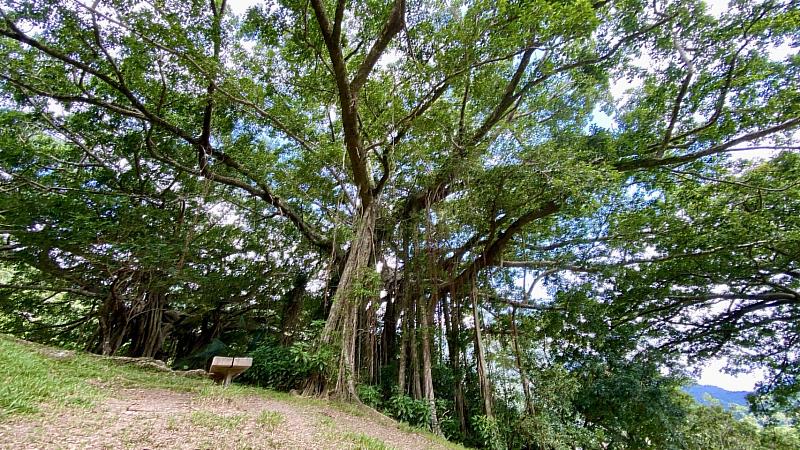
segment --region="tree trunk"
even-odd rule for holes
[[[131,311],[130,319],[129,336],[131,343],[129,355],[133,357],[154,357],[161,352],[162,346],[166,336],[166,331],[163,326],[163,314],[166,304],[166,295],[160,292],[147,292],[139,296],[138,301]]]
[[[511,319],[512,342],[514,350],[517,368],[520,375],[524,395],[526,414],[533,414],[534,411],[530,393],[529,381],[525,369],[524,369],[518,340],[519,340],[517,327],[516,324],[516,306],[512,306]]]
[[[487,370],[484,346],[482,340],[482,331],[481,333],[482,323],[478,312],[477,299],[477,285],[473,281],[471,292],[472,307],[474,323],[474,335],[476,351],[477,365],[477,371],[479,379],[481,394],[483,398],[485,415],[489,418],[493,418],[492,403],[492,389],[487,374]]]
[[[383,329],[381,337],[381,345],[382,349],[381,356],[381,362],[385,365],[389,364],[396,353],[397,323],[397,315],[396,311],[397,303],[397,292],[396,281],[394,281],[392,288],[386,298],[386,307],[383,318]]]
[[[279,341],[282,345],[287,346],[291,344],[294,338],[293,334],[297,326],[302,309],[303,303],[303,299],[308,281],[308,275],[302,272],[300,272],[295,275],[292,288],[285,296],[279,329]]]
[[[409,307],[411,300],[411,290],[409,272],[409,232],[406,226],[402,228],[403,240],[403,249],[401,256],[403,266],[403,276],[399,296],[398,310],[401,315],[401,338],[398,367],[398,386],[400,395],[406,395],[408,390],[407,387],[407,373],[410,335],[413,326],[410,322]]]
[[[127,312],[124,305],[113,290],[112,284],[112,291],[104,301],[98,313],[99,329],[99,340],[94,352],[106,356],[110,356],[115,354],[122,344],[123,337],[127,332]]]
[[[357,223],[355,238],[352,242],[331,307],[330,312],[321,336],[322,345],[331,345],[339,348],[338,367],[336,381],[332,394],[339,399],[358,401],[355,385],[356,367],[355,353],[358,312],[362,307],[364,300],[354,293],[354,288],[369,268],[370,257],[373,251],[377,210],[376,202],[372,202],[362,210]],[[306,385],[305,392],[308,396],[326,393],[328,389],[328,381],[320,374],[316,374]]]
[[[422,342],[423,376],[424,397],[428,404],[430,411],[430,421],[431,431],[438,435],[442,434],[437,416],[432,373],[431,340],[431,333],[433,326],[433,309],[431,304],[420,298],[420,307],[419,316],[421,320]]]
[[[402,316],[402,324],[401,326],[402,330],[398,366],[398,386],[400,395],[405,395],[407,382],[406,371],[407,361],[409,330],[407,313]]]
[[[460,311],[456,304],[455,296],[451,291],[451,295],[445,297],[443,302],[444,316],[447,344],[449,352],[449,362],[455,378],[454,393],[454,408],[459,421],[460,432],[465,435],[467,430],[465,401],[463,388],[464,382],[463,373],[460,362],[461,356],[461,347],[459,338],[461,318]],[[449,301],[453,303],[453,309],[449,307],[448,297]]]
[[[375,356],[376,344],[377,314],[377,309],[379,302],[379,298],[371,298],[369,304],[364,312],[363,329],[361,335],[361,367],[366,370],[366,382],[373,385],[375,377]]]
[[[417,314],[416,305],[416,299],[412,299],[412,304],[409,305],[408,313],[409,317],[410,341],[410,351],[412,374],[412,390],[414,400],[419,400],[423,398],[420,369],[418,337],[417,333],[418,329],[416,319]]]

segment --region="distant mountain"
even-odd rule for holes
[[[715,399],[719,400],[722,406],[727,408],[732,404],[748,407],[748,403],[745,396],[750,393],[745,391],[730,391],[716,386],[706,385],[692,385],[683,389],[689,394],[698,402],[702,404],[706,404],[710,403],[705,398],[706,393]]]

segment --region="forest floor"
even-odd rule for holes
[[[239,385],[223,388],[205,379],[134,366],[90,355],[54,349],[0,335],[0,449],[362,449],[456,449],[463,448],[430,434],[395,421],[367,407],[308,398]]]

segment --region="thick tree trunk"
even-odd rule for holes
[[[355,237],[352,242],[331,307],[330,312],[321,336],[321,342],[325,345],[331,345],[339,349],[337,377],[332,394],[339,399],[358,401],[355,379],[356,375],[356,344],[358,312],[363,306],[364,299],[354,293],[354,288],[365,275],[369,267],[370,257],[373,251],[377,210],[376,202],[371,202],[361,213],[357,223]],[[307,383],[305,391],[306,395],[316,395],[328,392],[328,381],[318,374]]]
[[[162,347],[167,331],[164,327],[163,314],[166,304],[166,295],[160,292],[148,292],[140,296],[137,303],[131,312],[130,329],[130,338],[131,344],[129,355],[133,357],[154,357],[161,352]]]
[[[104,301],[98,313],[99,329],[99,342],[95,348],[95,352],[106,356],[114,355],[121,346],[128,327],[127,320],[127,312],[123,303],[113,291],[113,284],[112,291]]]
[[[302,272],[295,274],[292,288],[285,296],[279,329],[279,341],[282,345],[287,346],[291,344],[294,337],[293,335],[298,323],[303,304],[303,299],[308,281],[308,275]]]
[[[485,415],[489,418],[493,418],[492,397],[492,389],[488,377],[484,346],[482,340],[482,323],[479,315],[477,303],[477,288],[475,283],[473,283],[471,293],[472,308],[474,323],[474,334],[477,364],[477,370],[482,398],[483,398]]]
[[[166,295],[162,292],[154,291],[146,291],[138,286],[140,279],[132,286],[127,283],[132,277],[126,277],[121,286],[113,284],[110,294],[105,300],[98,313],[99,326],[98,333],[99,341],[93,350],[98,353],[108,356],[116,354],[125,343],[130,342],[130,347],[127,351],[128,355],[134,357],[154,357],[162,355],[163,344],[174,325],[164,320],[164,312],[166,308]],[[124,300],[125,296],[129,296],[128,301]]]

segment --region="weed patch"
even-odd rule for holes
[[[213,413],[206,411],[195,411],[190,414],[189,421],[195,426],[203,428],[212,429],[232,430],[240,427],[247,416],[241,414],[233,415],[224,415]]]
[[[259,415],[255,421],[265,430],[271,432],[273,431],[284,422],[284,416],[279,413],[274,411],[264,410]]]

